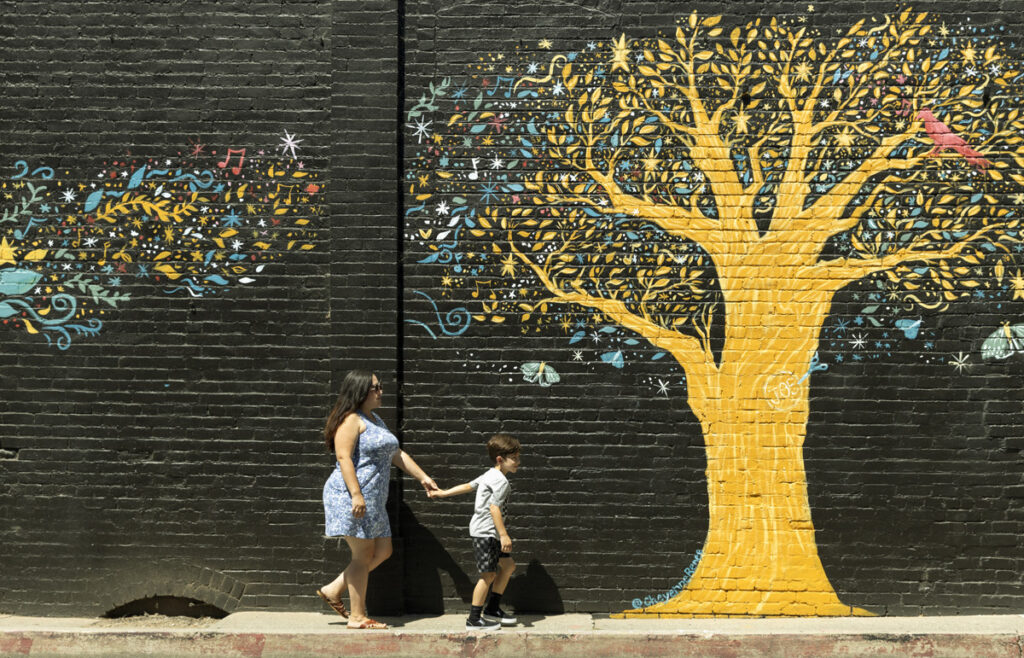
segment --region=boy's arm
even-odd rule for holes
[[[443,498],[473,492],[474,488],[471,483],[465,483],[448,489],[428,491],[428,496],[431,498]]]
[[[506,530],[500,508],[497,505],[491,504],[489,510],[496,529],[498,533],[502,552],[511,552],[512,541]]]

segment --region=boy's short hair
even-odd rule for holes
[[[487,444],[488,454],[492,462],[496,463],[498,457],[506,457],[520,452],[520,442],[509,434],[499,433],[492,436]]]

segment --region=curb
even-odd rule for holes
[[[926,656],[934,658],[1022,658],[1022,637],[1016,634],[741,634],[717,634],[709,632],[638,632],[596,631],[581,633],[549,633],[502,631],[488,634],[436,633],[394,631],[306,633],[241,633],[198,631],[10,630],[0,632],[0,657],[98,656],[217,656],[247,658],[288,658],[334,656],[388,656],[397,657],[450,656],[511,658],[525,656],[550,656],[592,658],[637,656],[794,658],[904,656]]]

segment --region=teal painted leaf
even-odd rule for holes
[[[131,177],[128,184],[126,189],[134,189],[138,187],[142,182],[144,178],[147,168],[146,164],[144,165],[136,171]]]
[[[5,269],[0,272],[0,294],[7,296],[16,296],[26,294],[38,281],[42,277],[39,273],[26,269]]]
[[[95,191],[87,197],[84,207],[84,211],[90,212],[98,206],[104,194],[103,188]]]
[[[5,302],[0,302],[0,318],[4,318],[9,317],[16,314],[17,310],[15,309],[9,304]]]

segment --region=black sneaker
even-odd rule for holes
[[[496,611],[492,612],[486,611],[482,612],[481,616],[484,620],[504,625],[514,625],[518,622],[516,617],[504,611],[499,607]]]
[[[499,630],[501,627],[500,623],[483,619],[483,618],[472,621],[467,618],[466,625],[466,631],[490,631]]]

